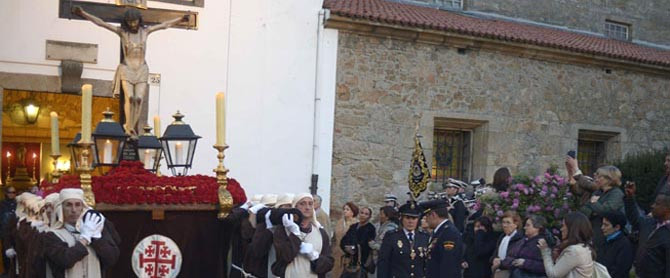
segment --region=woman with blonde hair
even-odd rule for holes
[[[596,249],[600,249],[605,243],[605,238],[601,229],[603,215],[608,212],[619,211],[623,212],[624,204],[623,199],[624,193],[620,187],[621,183],[621,172],[616,166],[604,166],[599,168],[595,173],[593,182],[595,190],[591,195],[590,201],[583,205],[579,210],[590,219],[593,231],[593,239]]]

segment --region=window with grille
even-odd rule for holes
[[[579,130],[578,137],[578,141],[577,158],[580,170],[586,175],[592,176],[597,169],[607,163],[608,159],[612,160],[613,156],[608,158],[608,149],[613,147],[613,145],[618,139],[619,133],[615,132],[611,132],[590,130]]]
[[[453,178],[465,181],[469,180],[469,174],[471,151],[471,130],[465,130],[441,129],[435,129],[433,140],[433,164],[431,173],[434,182],[441,184],[445,182],[449,178]]]
[[[579,166],[584,175],[593,176],[593,173],[597,170],[599,166],[605,162],[605,142],[594,141],[588,140],[578,140],[578,152],[577,157]]]
[[[621,40],[629,40],[629,32],[630,26],[626,24],[619,23],[610,21],[606,21],[605,26],[605,35],[608,37]]]
[[[442,6],[444,7],[458,9],[462,9],[463,7],[463,0],[442,0]]]

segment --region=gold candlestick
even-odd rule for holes
[[[227,217],[231,210],[233,205],[233,200],[231,195],[227,189],[227,174],[229,170],[225,168],[223,161],[225,157],[224,152],[229,146],[225,145],[216,145],[212,146],[218,151],[217,157],[219,162],[216,168],[213,170],[216,174],[217,183],[219,186],[218,190],[219,208],[219,212],[217,216],[220,219]]]
[[[57,162],[58,158],[62,155],[58,154],[51,154],[50,157],[52,157],[53,161],[52,163],[54,169],[53,169],[51,182],[54,183],[58,183],[60,178],[62,175],[58,169],[57,166]],[[33,168],[33,172],[35,172],[35,168]]]
[[[77,169],[80,173],[80,179],[81,187],[84,192],[84,200],[87,205],[94,208],[96,203],[94,194],[92,190],[92,182],[91,173],[93,169],[89,160],[90,149],[93,143],[89,142],[83,142],[81,141],[77,144],[82,147],[81,156],[81,160],[80,167]]]

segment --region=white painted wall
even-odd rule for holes
[[[157,113],[162,119],[162,132],[172,120],[171,115],[178,109],[186,116],[184,120],[203,138],[199,141],[191,174],[213,175],[212,170],[216,165],[216,153],[212,146],[215,140],[214,105],[214,94],[219,91],[227,91],[227,142],[230,147],[226,154],[226,165],[230,170],[229,176],[237,178],[249,194],[309,191],[311,173],[319,174],[319,194],[324,197],[324,209],[329,207],[330,180],[334,107],[337,30],[318,30],[321,1],[307,0],[205,0],[205,8],[195,8],[149,1],[149,7],[199,11],[199,30],[168,29],[151,34],[148,41],[147,61],[151,73],[161,73],[161,85],[151,87],[149,120]],[[6,0],[0,2],[0,18],[4,19],[0,27],[0,34],[5,38],[0,46],[0,71],[5,72],[59,75],[59,61],[45,61],[45,43],[46,39],[99,44],[98,64],[84,64],[83,77],[111,80],[119,60],[119,41],[116,35],[87,21],[58,19],[58,0]],[[96,0],[95,2],[111,3],[115,1]],[[319,61],[317,67],[317,44]]]

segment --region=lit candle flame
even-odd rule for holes
[[[9,157],[7,158],[11,157],[11,153],[8,151],[6,155],[6,157]]]

